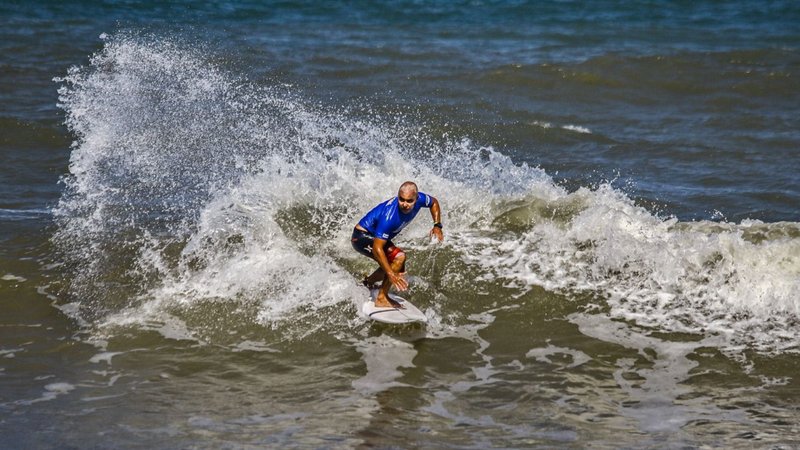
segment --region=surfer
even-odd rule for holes
[[[429,208],[434,223],[429,235],[436,237],[440,243],[443,239],[440,207],[437,199],[419,191],[415,182],[407,181],[399,187],[398,195],[376,206],[363,217],[354,228],[351,240],[353,248],[360,253],[377,261],[380,267],[362,281],[368,289],[376,288],[378,283],[382,283],[375,302],[375,307],[390,307],[395,306],[388,296],[389,289],[393,284],[399,291],[404,291],[409,287],[405,277],[405,266],[406,256],[403,250],[395,245],[391,240],[395,236],[413,220],[421,208]]]

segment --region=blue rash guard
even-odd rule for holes
[[[429,208],[433,205],[433,198],[425,193],[418,192],[417,200],[409,213],[403,214],[399,209],[399,202],[397,196],[378,205],[369,212],[360,220],[358,224],[369,232],[374,237],[385,240],[390,240],[406,227],[415,217],[422,207]]]

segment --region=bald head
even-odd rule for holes
[[[404,213],[408,213],[413,207],[417,199],[418,195],[418,189],[416,183],[409,181],[407,181],[401,185],[398,194],[399,204],[400,210]]]
[[[410,181],[406,181],[400,186],[399,191],[400,194],[406,193],[410,195],[415,194],[417,194],[418,190],[417,186],[414,182]]]

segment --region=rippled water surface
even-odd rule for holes
[[[793,448],[799,445],[800,358],[800,161],[799,8],[794,2],[553,2],[349,2],[327,6],[311,2],[105,2],[0,4],[0,190],[0,448],[489,448]],[[446,242],[429,243],[426,211],[395,240],[409,253],[410,299],[427,314],[428,324],[393,326],[367,321],[358,312],[367,295],[359,280],[374,264],[353,252],[348,240],[355,221],[409,178],[442,203]]]

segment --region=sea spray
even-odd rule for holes
[[[627,197],[607,184],[593,191],[581,189],[543,207],[525,210],[528,215],[513,219],[530,225],[512,234],[503,234],[488,241],[482,234],[480,246],[464,246],[467,258],[482,266],[490,278],[495,277],[524,290],[540,285],[550,290],[571,293],[591,293],[604,303],[611,316],[661,331],[722,335],[731,346],[750,345],[765,351],[796,351],[800,342],[797,326],[800,307],[800,243],[797,237],[799,227],[796,223],[765,224],[754,222],[720,225],[707,222],[681,223],[674,218],[660,218],[637,206]],[[554,211],[565,208],[572,212],[566,217],[558,217]],[[508,221],[508,213],[501,218]]]
[[[371,117],[313,105],[287,87],[258,85],[221,70],[191,46],[162,38],[121,34],[110,38],[86,67],[74,68],[63,79],[59,97],[75,140],[63,198],[55,210],[59,227],[53,239],[72,272],[66,290],[69,300],[80,304],[80,316],[93,324],[166,324],[194,335],[222,322],[235,328],[238,322],[276,327],[291,321],[298,336],[324,325],[349,327],[363,294],[356,279],[375,266],[349,249],[349,232],[362,213],[393,194],[403,180],[412,179],[442,202],[447,236],[440,254],[427,249],[428,222],[419,219],[403,233],[403,245],[413,251],[430,289],[458,280],[459,289],[471,292],[512,292],[492,301],[511,304],[535,286],[561,293],[588,308],[595,304],[608,315],[658,330],[720,335],[731,348],[743,345],[766,351],[796,351],[800,337],[797,327],[800,276],[798,224],[684,223],[652,214],[610,184],[568,192],[544,172],[466,138],[433,137],[399,118]],[[458,308],[431,322],[457,327],[483,305],[460,305],[435,295],[429,299],[434,310]],[[322,310],[321,320],[309,319]]]

